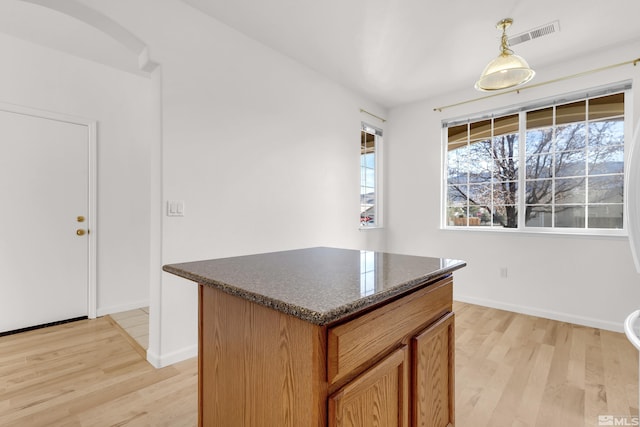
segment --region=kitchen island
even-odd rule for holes
[[[466,265],[463,261],[365,251],[321,247],[167,265],[163,270],[199,283],[199,426],[410,426],[453,426],[454,347],[452,301],[452,272]]]

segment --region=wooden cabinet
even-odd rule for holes
[[[420,427],[445,427],[454,425],[454,350],[455,346],[454,327],[454,313],[449,313],[413,338],[411,343],[412,353],[412,362],[413,426]]]
[[[453,426],[454,414],[454,346],[451,279],[446,279],[328,330],[328,376],[330,390],[340,386],[329,398],[329,426],[367,427],[372,426],[404,427],[409,425],[418,427],[442,427]],[[403,372],[391,377],[393,365]],[[355,407],[366,412],[356,412]]]
[[[397,350],[360,376],[349,383],[329,398],[329,410],[328,423],[329,427],[408,426],[408,406],[409,400],[407,347],[405,346]]]
[[[210,286],[199,286],[199,424],[208,427],[326,427],[326,328],[321,327],[236,296],[230,295]]]
[[[316,325],[208,286],[200,286],[199,345],[199,422],[200,426],[251,427],[273,426],[286,427],[328,426],[335,427],[401,427],[416,426],[443,427],[453,423],[453,344],[452,279],[447,277],[347,320],[324,326]]]

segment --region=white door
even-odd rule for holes
[[[88,268],[89,241],[86,233],[89,210],[89,133],[86,125],[0,110],[0,333],[88,315]]]

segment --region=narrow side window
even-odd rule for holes
[[[378,227],[381,225],[380,192],[379,178],[380,152],[380,148],[382,140],[382,130],[366,124],[362,123],[361,133],[360,154],[360,227]]]

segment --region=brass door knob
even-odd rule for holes
[[[77,229],[76,233],[78,236],[82,236],[87,232],[83,229]]]

